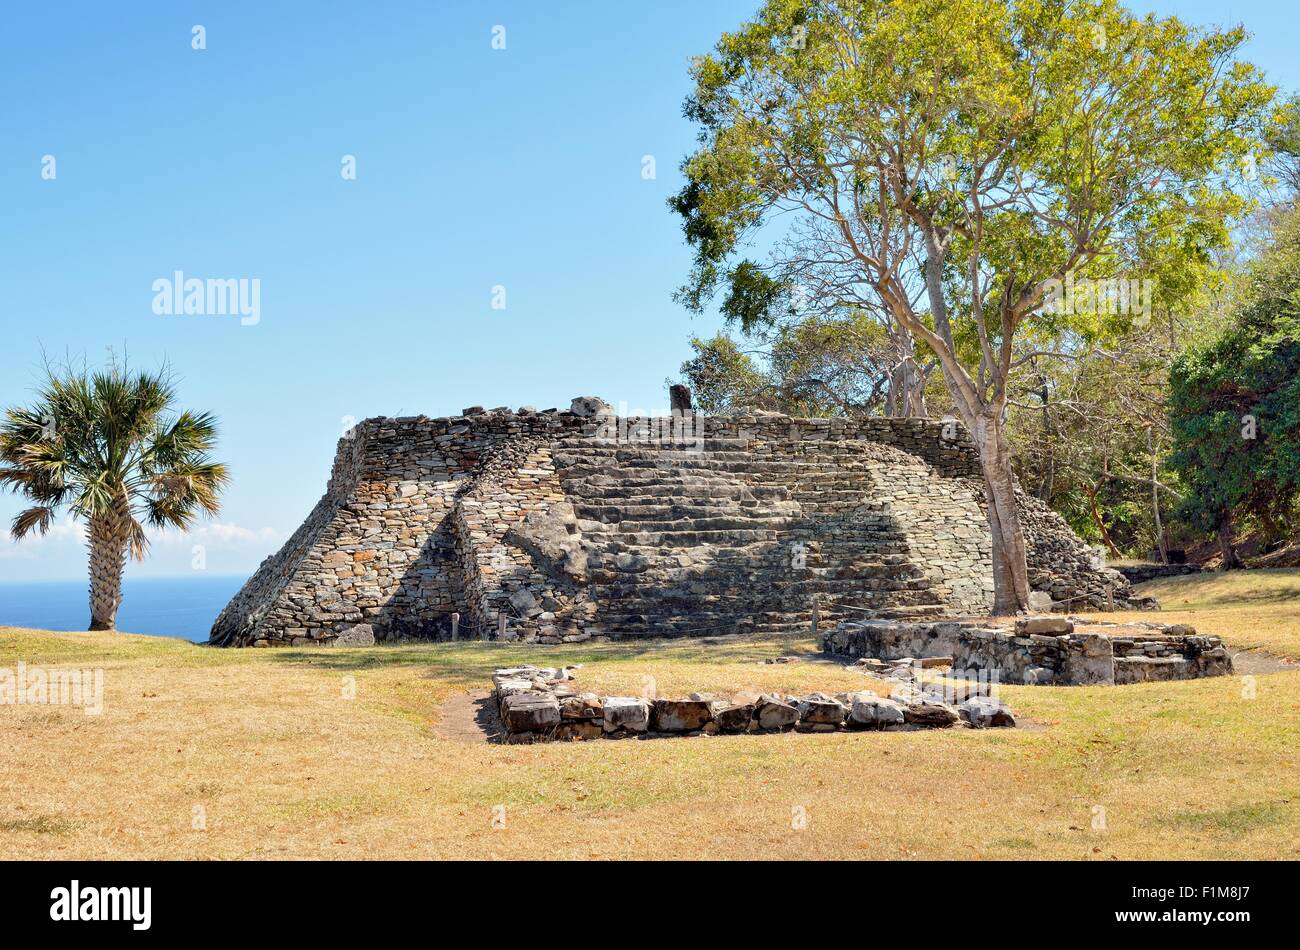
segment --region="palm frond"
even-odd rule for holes
[[[149,542],[142,524],[136,518],[131,518],[128,527],[128,549],[132,560],[143,561],[148,551]]]
[[[35,528],[43,536],[49,531],[54,515],[54,509],[46,506],[36,506],[20,512],[13,520],[11,526],[12,537],[16,540],[21,540]]]

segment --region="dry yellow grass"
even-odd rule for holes
[[[58,706],[0,706],[0,858],[500,858],[504,857],[769,858],[1300,858],[1300,670],[1257,677],[1255,699],[1245,699],[1240,678],[1109,688],[1006,687],[1004,694],[1026,726],[1016,730],[773,736],[502,746],[443,739],[436,726],[443,700],[484,685],[493,667],[521,661],[584,665],[578,682],[605,691],[638,691],[648,675],[662,694],[750,688],[791,690],[865,688],[872,681],[816,657],[812,641],[775,638],[531,649],[497,644],[440,644],[364,650],[220,651],[162,638],[0,629],[0,665],[97,666],[105,671],[105,709],[100,717]],[[807,656],[800,664],[765,665],[762,659],[795,651]],[[491,826],[496,808],[504,808],[505,828]],[[806,815],[806,828],[794,828],[795,808]]]
[[[1155,581],[1137,587],[1141,593],[1157,596],[1161,604],[1160,621],[1193,623],[1201,632],[1227,636],[1237,649],[1260,648],[1288,658],[1300,659],[1300,568],[1205,573]],[[1151,619],[1151,614],[1118,613],[1100,615],[1109,619]]]

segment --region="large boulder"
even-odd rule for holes
[[[736,703],[734,704],[715,704],[714,711],[714,720],[721,733],[740,733],[746,731],[753,717],[755,709],[755,703]]]
[[[584,418],[588,418],[613,415],[613,410],[609,403],[599,397],[586,396],[573,398],[569,411],[574,415]]]
[[[526,588],[521,588],[511,593],[508,599],[512,607],[522,615],[528,615],[541,612],[541,608],[532,592]]]
[[[374,646],[376,641],[373,626],[367,623],[362,623],[351,626],[340,631],[332,643],[336,646]]]
[[[1052,609],[1054,602],[1051,594],[1043,591],[1032,591],[1029,593],[1028,604],[1030,610],[1036,612],[1048,612]]]
[[[957,707],[960,718],[976,728],[1001,727],[1014,727],[1016,723],[1012,712],[1004,703],[992,697],[980,696],[969,698]]]
[[[799,713],[796,707],[774,695],[763,695],[756,705],[756,717],[759,728],[766,730],[773,730],[784,729],[794,726],[798,721]]]
[[[576,527],[577,522],[573,506],[566,502],[556,502],[546,509],[531,512],[508,530],[505,540],[525,550],[548,575],[554,578],[566,577],[575,581],[585,580],[588,563],[587,553]],[[525,587],[515,594],[527,594],[529,603],[515,604],[513,595],[511,601],[521,612],[526,613],[536,606],[536,601]]]
[[[868,692],[861,692],[853,696],[849,716],[849,724],[860,728],[879,729],[895,726],[901,726],[904,722],[903,708],[897,703]]]

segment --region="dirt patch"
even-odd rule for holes
[[[1257,675],[1292,671],[1300,669],[1300,665],[1275,654],[1261,650],[1238,651],[1231,654],[1235,674],[1242,675]]]
[[[436,734],[445,739],[456,742],[471,743],[500,742],[504,731],[501,726],[495,703],[491,699],[491,693],[486,690],[474,690],[452,696],[440,708],[441,716],[434,730]]]

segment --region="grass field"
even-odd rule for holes
[[[1299,858],[1300,839],[1300,671],[1125,687],[1004,687],[1003,695],[1022,719],[1018,730],[761,736],[509,746],[445,737],[439,724],[446,702],[485,686],[492,668],[510,663],[583,664],[578,683],[603,692],[640,693],[649,675],[661,695],[743,688],[834,691],[868,687],[872,681],[817,657],[812,640],[784,638],[531,648],[491,644],[442,644],[344,650],[215,650],[165,638],[0,629],[0,664],[104,670],[104,710],[96,717],[70,706],[0,706],[0,858],[603,858]],[[1188,620],[1240,647],[1262,644],[1277,652],[1300,656],[1300,571],[1166,581],[1155,587]],[[768,666],[764,658],[801,653],[803,662]]]

